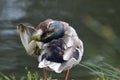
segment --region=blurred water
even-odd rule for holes
[[[85,51],[82,63],[83,62],[97,63],[106,62],[110,63],[114,65],[118,65],[119,63],[119,58],[120,54],[118,49],[120,46],[116,46],[115,44],[112,48],[113,43],[111,44],[106,38],[101,36],[102,33],[101,30],[99,33],[99,31],[100,27],[96,28],[97,30],[98,28],[98,33],[90,29],[92,28],[88,26],[92,24],[88,24],[86,20],[90,20],[85,16],[89,16],[94,19],[98,22],[104,26],[109,25],[110,25],[111,28],[115,33],[118,39],[120,35],[118,35],[120,28],[119,20],[120,20],[119,2],[115,1],[103,0],[99,1],[91,0],[92,1],[86,0],[74,0],[76,1],[70,0],[20,0],[0,0],[0,71],[1,71],[8,74],[14,73],[19,76],[24,74],[25,73],[24,68],[26,66],[30,67],[31,70],[36,70],[37,68],[37,59],[28,56],[25,51],[21,43],[18,35],[16,29],[17,24],[22,23],[33,24],[31,25],[36,26],[40,22],[44,20],[49,18],[66,21],[67,22],[75,28],[80,38],[84,41]],[[76,79],[80,78],[85,80],[87,75],[88,76],[90,75],[88,74],[87,74],[81,70],[83,68],[77,67],[72,69],[71,76],[70,78],[76,78]],[[59,77],[60,79],[63,75],[63,74]],[[73,77],[72,74],[76,74]],[[78,75],[78,71],[79,69],[79,73]],[[101,32],[100,36],[99,34]],[[115,45],[117,49],[115,47],[114,49]]]
[[[12,1],[6,0],[1,0],[1,13],[0,20],[16,20],[21,18],[25,16],[26,15],[26,11],[25,11],[28,5],[29,7],[30,3],[31,2],[26,1],[28,2],[24,1],[20,0],[22,1],[15,0],[10,0]]]

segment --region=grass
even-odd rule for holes
[[[14,74],[10,75],[9,76],[4,74],[1,72],[0,73],[0,77],[1,75],[0,80],[43,80],[43,78],[41,77],[39,77],[39,75],[37,71],[35,72],[33,72],[29,71],[27,67],[25,69],[26,71],[26,75],[21,77],[20,79],[17,79],[15,75]],[[49,77],[48,80],[51,80],[51,77]]]
[[[102,64],[105,66],[100,66],[93,64],[83,63],[85,64],[78,64],[81,66],[87,69],[89,73],[90,70],[90,73],[93,78],[89,80],[120,80],[120,69],[114,67],[108,64]],[[25,68],[26,72],[26,75],[21,77],[20,79],[17,79],[15,75],[14,74],[8,75],[10,76],[3,74],[1,71],[0,73],[0,77],[1,75],[0,80],[43,80],[43,78],[39,76],[38,72],[33,72],[29,71],[27,67]],[[49,76],[48,80],[52,80],[51,76],[50,78]],[[56,78],[55,80],[57,80]]]
[[[100,66],[93,64],[85,63],[87,64],[79,64],[82,66],[86,68],[91,71],[91,74],[95,76],[94,79],[91,80],[120,80],[120,69],[114,67],[110,65],[105,63],[101,65],[105,65],[104,66]]]

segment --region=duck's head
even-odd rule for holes
[[[44,42],[48,42],[54,39],[56,39],[62,37],[64,33],[64,25],[60,22],[62,21],[53,21],[49,22],[46,29],[41,36],[41,40]]]
[[[48,19],[42,22],[36,27],[36,31],[37,31],[32,37],[32,39],[41,41],[45,43],[50,41],[54,39],[56,39],[62,37],[64,33],[64,29],[65,23],[61,21],[51,20],[53,19]]]

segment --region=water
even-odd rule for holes
[[[119,47],[120,49],[119,43],[118,43],[120,35],[117,34],[119,34],[120,26],[119,22],[120,20],[120,14],[119,7],[120,9],[119,3],[120,1],[114,0],[108,1],[110,0],[101,0],[99,1],[93,0],[46,0],[0,0],[0,71],[7,74],[15,73],[17,76],[24,75],[25,72],[24,69],[27,65],[28,66],[30,70],[37,70],[38,63],[36,59],[27,55],[22,45],[16,29],[17,24],[22,23],[26,23],[35,26],[37,25],[42,21],[49,18],[66,21],[67,22],[76,29],[77,32],[79,36],[83,41],[84,42],[85,50],[84,56],[82,62],[96,63],[94,64],[105,62],[109,63],[113,65],[119,65],[119,60],[120,52]],[[88,71],[87,73],[84,72],[84,68],[78,66],[74,68],[73,68],[71,73],[70,74],[70,78],[77,79],[82,79],[86,80],[89,75]],[[113,32],[110,32],[110,34],[115,35],[116,39],[112,41],[107,38],[110,36],[105,36],[106,32],[106,31],[111,28]],[[91,20],[95,20],[97,25],[100,26],[95,30],[99,30],[97,31],[97,32],[90,27],[88,27],[92,25],[86,20],[93,22],[95,22]],[[105,26],[105,34],[98,29],[104,30],[100,28],[102,25],[103,29]],[[57,77],[61,78],[64,74],[59,75],[58,73],[57,75],[53,77]],[[106,26],[110,26],[108,27],[106,29]],[[71,75],[76,74],[73,76]]]

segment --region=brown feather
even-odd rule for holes
[[[52,19],[48,19],[44,21],[39,24],[36,28],[38,31],[38,29],[42,29],[43,31],[44,32],[47,28],[48,23],[51,21],[54,21]]]
[[[18,26],[18,30],[20,30],[20,32],[24,32],[24,27],[23,29],[24,25],[23,24],[19,24]]]

